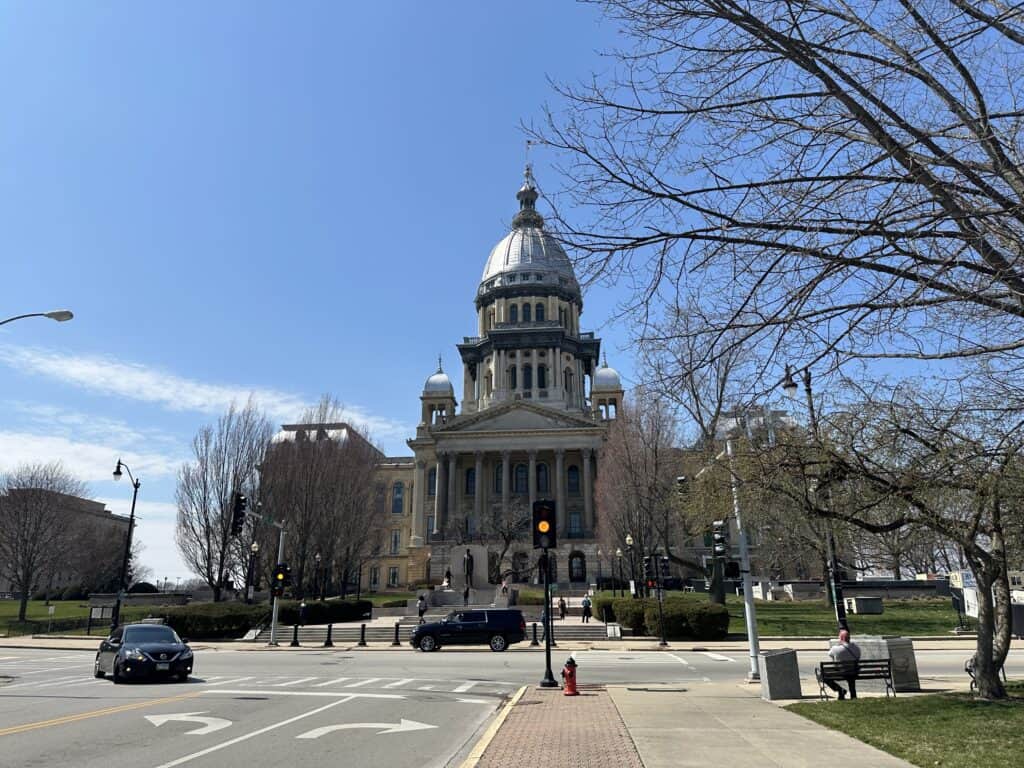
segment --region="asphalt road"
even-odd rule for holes
[[[387,768],[458,765],[503,703],[520,685],[538,683],[543,673],[543,653],[518,649],[503,653],[444,650],[429,655],[410,650],[349,652],[321,650],[271,651],[196,650],[196,676],[187,684],[162,683],[118,685],[92,678],[92,652],[0,649],[0,765],[22,767],[71,765],[82,768],[170,768],[184,764],[196,768],[340,764]],[[742,680],[747,668],[746,654],[684,651],[660,652],[585,651],[576,653],[580,683],[698,685],[706,681]],[[921,676],[958,676],[967,651],[920,651],[916,660]],[[1024,653],[1015,650],[1007,667],[1011,675],[1024,676]],[[799,659],[802,672],[809,675],[821,654],[801,651]],[[556,678],[568,652],[555,650],[552,659]]]

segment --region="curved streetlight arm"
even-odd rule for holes
[[[33,317],[46,317],[59,322],[63,322],[72,319],[74,315],[70,310],[57,310],[56,311],[36,313],[30,313],[14,316],[4,320],[0,321],[0,326],[21,319]]]

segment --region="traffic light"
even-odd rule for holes
[[[248,500],[246,496],[236,491],[233,498],[231,535],[236,536],[240,535],[244,528],[246,517],[246,511],[248,504]]]
[[[539,500],[534,502],[532,526],[533,534],[533,548],[551,549],[556,547],[556,511],[555,502],[551,500]]]
[[[645,556],[643,559],[643,567],[644,579],[648,582],[653,582],[655,579],[654,565],[652,556]]]
[[[667,556],[662,556],[660,559],[660,574],[663,581],[670,577],[670,569],[669,571],[670,561]]]
[[[716,558],[723,558],[727,556],[730,550],[730,534],[727,520],[715,520],[713,523],[712,536],[712,543],[713,553]]]
[[[279,563],[274,568],[271,580],[271,593],[273,597],[280,597],[284,594],[284,589],[291,584],[291,577],[290,568],[287,564]]]

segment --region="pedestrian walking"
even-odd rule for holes
[[[501,594],[506,597],[508,593],[508,580],[506,576],[502,581],[501,588]]]
[[[850,674],[845,677],[849,690],[850,699],[857,699],[855,682],[857,663],[861,657],[861,650],[857,644],[851,641],[849,630],[841,629],[838,636],[838,643],[831,648],[828,654],[831,660],[848,666]],[[823,683],[838,694],[839,700],[845,699],[847,692],[835,681],[827,680]]]
[[[466,586],[463,592],[463,601],[464,607],[468,606],[469,602],[470,590],[468,586]]]
[[[559,597],[558,605],[560,620],[564,621],[566,616],[567,606],[566,602],[563,597]]]
[[[542,633],[541,640],[544,640],[546,638],[548,629],[548,612],[546,607],[542,610],[540,619],[542,627]]]
[[[590,596],[584,596],[581,602],[582,612],[582,619],[583,623],[589,623],[592,613]]]
[[[417,601],[417,607],[419,622],[421,624],[425,623],[424,616],[427,609],[427,603],[424,595],[420,595]]]

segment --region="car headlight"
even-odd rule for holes
[[[180,659],[191,659],[193,655],[191,649],[187,648],[180,654]]]
[[[137,648],[132,648],[125,651],[126,658],[136,660],[142,661],[146,659],[146,657],[141,649]]]

